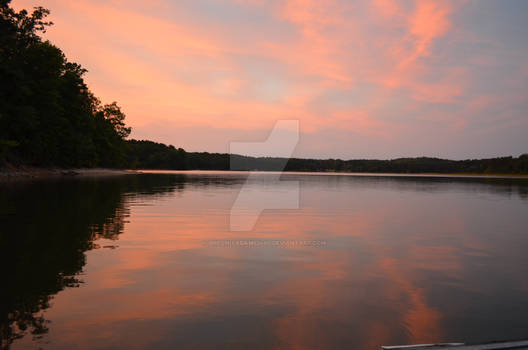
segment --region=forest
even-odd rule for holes
[[[38,6],[30,13],[25,10],[15,11],[10,5],[10,0],[0,0],[0,168],[6,164],[64,168],[97,167],[142,169],[168,169],[181,170],[190,169],[213,170],[309,171],[427,173],[528,174],[528,154],[512,157],[458,161],[424,157],[416,158],[402,158],[390,160],[292,159],[260,157],[201,152],[187,152],[181,148],[145,140],[127,139],[132,129],[125,124],[125,115],[117,103],[103,104],[88,88],[83,78],[87,71],[80,64],[68,61],[61,49],[40,37],[52,23],[46,20],[50,10]]]
[[[109,167],[123,167],[126,144],[124,140],[129,134],[131,129],[124,124],[124,116],[116,102],[103,105],[88,88],[82,77],[86,72],[81,65],[68,61],[61,50],[48,41],[44,41],[40,36],[52,23],[45,20],[50,11],[39,6],[30,14],[24,10],[17,12],[9,6],[11,0],[0,0],[0,160],[39,166],[80,167],[104,166]]]
[[[199,170],[230,170],[287,171],[334,172],[389,173],[445,173],[472,174],[528,174],[528,153],[517,157],[505,157],[485,159],[459,160],[448,160],[436,158],[421,157],[415,158],[401,158],[389,160],[373,160],[369,159],[355,160],[327,159],[313,159],[262,157],[253,157],[223,153],[189,152],[162,144],[149,141],[130,140],[127,162],[131,168],[144,169]]]

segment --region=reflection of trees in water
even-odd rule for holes
[[[89,239],[93,242],[102,239],[116,240],[119,238],[118,235],[123,232],[126,219],[129,215],[130,211],[128,207],[125,207],[123,202],[121,202],[112,215],[107,218],[104,223],[96,223],[90,226],[91,238]],[[99,247],[94,243],[92,243],[92,249]]]
[[[54,295],[67,287],[78,287],[82,281],[77,277],[86,263],[85,251],[99,247],[94,242],[101,238],[113,240],[117,240],[123,231],[130,205],[128,198],[141,198],[166,194],[183,188],[184,180],[183,176],[160,176],[143,175],[108,178],[73,180],[0,183],[0,269],[2,277],[2,287],[0,291],[0,349],[8,349],[13,341],[29,333],[37,339],[48,331],[48,322],[41,312],[50,307],[50,303]]]
[[[371,175],[349,176],[351,175],[337,176],[331,174],[306,176],[301,174],[290,174],[286,173],[282,175],[282,180],[297,180],[301,181],[305,184],[313,183],[319,186],[325,185],[329,187],[341,186],[347,184],[364,188],[372,188],[379,189],[388,188],[392,190],[398,190],[402,191],[438,193],[453,190],[460,190],[466,193],[475,193],[484,194],[486,193],[508,197],[517,196],[524,200],[528,199],[528,178],[502,177],[504,178],[484,177],[458,177],[438,176],[388,175],[380,176],[375,174]]]

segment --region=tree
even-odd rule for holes
[[[0,160],[34,165],[71,167],[88,166],[123,166],[125,139],[130,133],[131,129],[124,124],[125,116],[115,102],[102,107],[99,101],[89,90],[83,79],[86,70],[77,63],[69,62],[61,50],[48,41],[43,41],[40,36],[51,23],[45,20],[50,11],[37,6],[31,14],[24,10],[16,12],[9,6],[10,1],[0,0]]]
[[[131,132],[131,128],[126,126],[124,122],[125,118],[125,115],[115,101],[110,104],[105,105],[103,109],[104,116],[107,121],[111,124],[116,131],[119,136],[123,139],[129,136],[130,132]]]

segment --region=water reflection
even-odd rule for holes
[[[228,212],[246,177],[237,173],[185,174],[149,174],[119,178],[24,183],[1,186],[1,254],[4,283],[1,296],[2,347],[70,349],[114,348],[279,349],[377,349],[381,345],[445,341],[484,341],[527,336],[528,318],[522,310],[528,310],[528,260],[525,253],[528,241],[525,230],[527,180],[512,179],[421,178],[283,174],[283,178],[301,181],[301,209],[266,211],[252,233],[228,232]],[[242,242],[256,239],[261,241],[302,240],[324,241],[325,245],[215,244],[209,242]],[[265,174],[255,180],[265,188],[268,179]]]
[[[78,276],[86,262],[85,251],[101,247],[95,242],[103,238],[114,242],[123,231],[125,221],[129,214],[129,208],[125,205],[124,198],[127,193],[146,195],[165,193],[183,189],[184,180],[182,176],[172,176],[153,179],[151,175],[142,177],[108,178],[100,180],[70,181],[55,181],[0,183],[0,218],[1,222],[0,237],[0,261],[2,281],[0,292],[0,349],[8,348],[13,341],[27,334],[32,334],[35,338],[39,338],[48,331],[48,322],[42,315],[41,311],[48,308],[54,295],[68,287],[78,287],[83,279]]]

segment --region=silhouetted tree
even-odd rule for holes
[[[130,128],[124,124],[125,115],[115,102],[101,107],[98,99],[90,92],[83,79],[86,70],[76,63],[69,62],[61,50],[48,41],[43,41],[39,35],[52,23],[44,20],[50,11],[37,6],[31,14],[24,10],[17,12],[10,7],[10,1],[2,0],[0,6],[0,160],[37,165],[74,166],[102,166],[117,167],[124,166],[124,140],[130,133]]]

